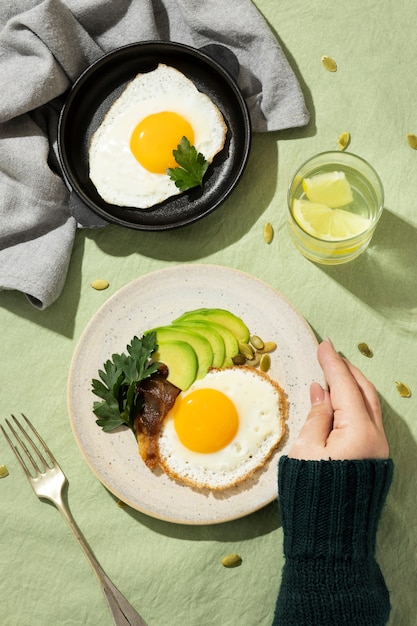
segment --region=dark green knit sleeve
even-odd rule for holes
[[[393,460],[305,461],[285,457],[280,458],[278,480],[279,501],[284,538],[284,553],[285,559],[280,590],[277,600],[273,626],[382,626],[387,623],[390,611],[389,593],[375,557],[376,532],[381,512],[392,478]]]

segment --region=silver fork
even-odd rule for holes
[[[9,421],[5,420],[11,432],[20,446],[22,453],[18,449],[1,424],[0,427],[6,439],[17,458],[37,497],[51,501],[61,513],[78,541],[85,555],[96,575],[109,606],[114,622],[118,626],[147,626],[143,619],[115,586],[106,574],[90,549],[62,497],[64,486],[68,486],[68,481],[47,445],[26,416],[22,414],[26,424],[37,439],[37,444],[13,414],[12,417],[20,433],[20,435]]]

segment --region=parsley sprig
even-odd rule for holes
[[[170,178],[174,181],[176,186],[183,192],[191,188],[198,186],[203,187],[203,177],[209,165],[203,154],[197,152],[196,148],[190,144],[189,140],[184,136],[181,140],[180,144],[177,146],[177,150],[173,150],[174,157],[179,166],[174,168],[168,168],[167,172]]]
[[[104,370],[99,370],[98,374],[101,380],[97,379],[92,380],[92,392],[103,400],[94,402],[93,411],[98,418],[96,422],[106,433],[121,425],[126,425],[134,431],[134,419],[141,407],[143,402],[138,392],[139,383],[158,370],[160,363],[151,361],[151,357],[157,346],[155,332],[151,332],[140,339],[135,336],[127,347],[128,354],[113,354],[111,358],[104,363]]]

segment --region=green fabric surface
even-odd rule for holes
[[[96,231],[78,231],[62,296],[44,312],[33,308],[22,293],[0,292],[1,363],[0,421],[12,413],[24,412],[35,422],[69,477],[69,505],[84,535],[109,576],[151,626],[268,626],[272,621],[283,561],[282,534],[277,502],[241,520],[218,525],[199,527],[173,525],[120,506],[90,471],[72,435],[66,403],[67,376],[73,352],[88,321],[111,295],[131,280],[156,269],[179,263],[215,263],[241,269],[268,282],[286,296],[310,323],[318,338],[330,335],[336,347],[371,378],[380,393],[386,429],[396,470],[377,534],[377,556],[392,598],[391,626],[409,626],[415,622],[415,583],[417,570],[416,485],[417,455],[416,385],[417,347],[417,231],[417,153],[407,145],[406,133],[417,133],[415,0],[354,0],[277,2],[270,0],[254,2],[274,29],[300,81],[312,117],[308,127],[254,136],[249,164],[237,189],[221,208],[195,224],[171,232],[143,233],[112,226]],[[4,439],[0,436],[0,465],[6,464],[11,474],[0,481],[0,622],[3,626],[110,625],[112,621],[95,576],[56,509],[37,500]],[[385,188],[385,208],[369,251],[347,266],[324,268],[306,261],[292,245],[286,229],[286,190],[292,174],[300,163],[317,152],[336,148],[337,136],[344,131],[351,132],[350,150],[368,160],[377,169]],[[221,565],[221,558],[232,551],[241,554],[242,566],[228,570]],[[328,73],[320,64],[323,53],[332,56],[338,63],[337,73]],[[276,233],[270,246],[263,241],[263,225],[271,221]],[[111,283],[107,291],[94,291],[89,284],[101,276]],[[401,398],[394,382],[404,381],[413,391],[411,398]],[[356,347],[363,340],[375,351],[372,360],[361,355]]]

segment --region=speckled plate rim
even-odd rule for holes
[[[218,265],[186,264],[157,270],[133,280],[108,299],[91,319],[80,337],[72,358],[68,383],[68,406],[71,425],[76,441],[90,468],[106,488],[127,505],[152,517],[170,522],[193,525],[212,524],[234,520],[256,511],[277,498],[277,464],[281,455],[286,454],[304,421],[309,408],[309,384],[315,380],[324,383],[323,375],[316,358],[317,341],[308,323],[286,298],[270,285],[244,272]],[[96,425],[92,407],[95,397],[91,390],[91,382],[111,354],[124,351],[134,335],[139,335],[151,327],[169,323],[182,312],[199,307],[218,307],[231,310],[245,321],[252,332],[277,343],[278,348],[273,354],[270,376],[279,382],[288,396],[289,410],[286,436],[266,466],[241,485],[217,494],[206,490],[196,490],[178,483],[162,473],[152,473],[139,457],[135,439],[131,431],[123,428],[106,434]]]

